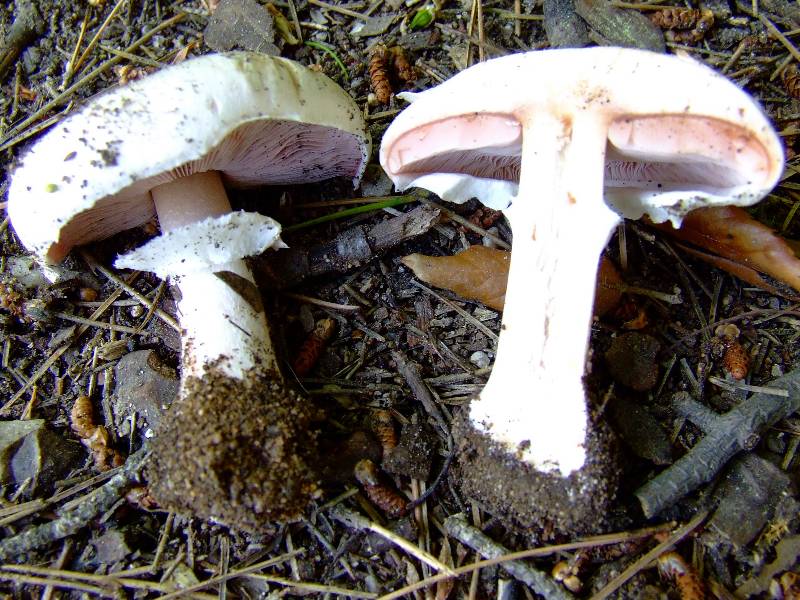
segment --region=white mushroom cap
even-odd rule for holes
[[[152,187],[192,172],[218,170],[228,186],[305,183],[342,175],[358,181],[369,157],[370,144],[364,132],[364,120],[351,98],[333,81],[290,60],[252,53],[237,52],[202,56],[162,70],[139,81],[108,92],[57,125],[32,148],[15,171],[9,191],[9,216],[22,242],[39,256],[58,261],[75,245],[108,237],[119,231],[140,225],[155,216],[148,192]]]
[[[606,47],[540,51],[503,57],[471,67],[437,87],[412,96],[412,104],[396,118],[382,139],[380,162],[399,189],[420,185],[451,201],[461,202],[474,197],[495,208],[507,208],[514,237],[502,327],[492,375],[478,398],[470,404],[470,424],[517,459],[541,472],[567,476],[586,465],[588,415],[583,384],[598,259],[621,216],[636,218],[646,213],[656,221],[671,220],[676,226],[690,209],[709,204],[753,204],[774,187],[783,169],[783,149],[765,114],[751,97],[711,69],[693,60],[632,49]]]
[[[537,113],[545,112],[570,120],[588,116],[608,136],[604,197],[620,215],[635,219],[647,213],[656,223],[669,219],[677,226],[685,212],[707,203],[747,205],[758,201],[774,186],[783,170],[783,148],[758,104],[730,81],[693,59],[630,49],[599,47],[540,51],[493,59],[465,70],[438,87],[416,94],[402,94],[413,106],[399,114],[383,137],[380,155],[383,166],[400,190],[413,186],[429,189],[448,201],[463,202],[475,196],[488,206],[503,209],[516,196],[524,125]]]

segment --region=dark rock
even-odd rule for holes
[[[605,45],[637,48],[662,53],[666,51],[664,33],[639,11],[616,8],[609,0],[575,0],[575,10],[588,24],[591,29],[590,37],[599,44]]]
[[[659,421],[645,406],[624,398],[615,397],[608,407],[608,412],[616,427],[617,432],[623,440],[636,455],[659,465],[672,464],[672,445],[668,435],[661,426]]]
[[[96,553],[95,559],[99,564],[108,565],[114,564],[123,560],[134,551],[130,534],[127,530],[114,528],[105,532],[94,541],[94,545]]]
[[[430,477],[432,462],[437,441],[435,432],[427,424],[411,422],[403,426],[398,444],[383,460],[382,466],[387,472],[397,475],[401,475],[425,481]]]
[[[204,33],[204,38],[207,46],[219,52],[230,50],[234,48],[274,55],[279,55],[278,48],[273,44],[274,30],[272,17],[263,7],[253,0],[222,0],[210,18]]]
[[[651,336],[637,332],[627,332],[615,338],[605,355],[606,362],[613,378],[619,383],[634,390],[642,392],[650,390],[656,385],[658,376],[658,366],[656,362],[656,356],[660,348],[660,343]]]
[[[81,445],[70,441],[46,428],[42,419],[28,421],[2,422],[4,433],[0,434],[4,441],[0,466],[0,481],[5,483],[19,484],[31,478],[35,484],[31,489],[37,489],[41,486],[48,488],[82,463],[83,450]]]
[[[587,46],[591,43],[585,21],[575,12],[575,0],[545,0],[543,8],[544,18],[544,27],[548,40],[552,48],[578,48]]]
[[[129,417],[135,413],[139,426],[144,422],[144,427],[154,430],[159,426],[161,417],[177,395],[179,383],[175,371],[162,363],[154,350],[141,350],[129,353],[120,359],[115,368],[115,377],[116,385],[112,400],[112,409],[115,425],[119,431],[124,432],[130,427]]]
[[[790,481],[788,475],[776,466],[754,454],[749,453],[734,462],[715,492],[714,496],[718,499],[718,507],[709,521],[710,527],[733,544],[737,548],[741,548],[753,541],[772,516],[779,500],[789,491]]]

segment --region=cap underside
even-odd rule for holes
[[[230,133],[221,144],[203,156],[180,165],[164,173],[136,181],[117,192],[98,201],[91,210],[77,215],[62,227],[57,252],[66,252],[73,246],[106,238],[120,231],[137,226],[156,216],[149,192],[153,187],[192,173],[215,170],[220,172],[225,183],[231,187],[252,187],[260,185],[284,185],[314,182],[339,176],[350,178],[357,176],[362,159],[361,141],[354,135],[335,128],[287,121],[262,120],[244,124]]]
[[[634,195],[644,202],[659,204],[659,195],[666,195],[670,203],[674,201],[675,192],[713,197],[743,194],[741,187],[750,187],[759,192],[769,176],[769,161],[766,150],[758,140],[743,127],[712,118],[678,115],[617,118],[609,127],[605,169],[605,191],[611,203],[619,188],[625,204],[630,204]],[[473,178],[515,183],[519,181],[522,146],[522,127],[513,117],[506,115],[470,115],[440,120],[405,133],[394,142],[387,156],[387,165],[408,186],[421,177],[437,173],[458,174]]]

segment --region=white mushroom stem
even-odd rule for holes
[[[470,415],[473,424],[520,459],[545,472],[560,472],[563,477],[582,467],[586,457],[587,413],[583,382],[599,258],[619,218],[603,201],[603,179],[607,125],[595,116],[582,113],[572,119],[558,117],[556,110],[549,114],[543,110],[524,123],[519,193],[508,212],[514,237],[502,327],[493,372],[479,399],[471,404]]]
[[[175,275],[172,279],[182,293],[178,305],[178,317],[183,330],[182,341],[183,381],[190,377],[201,377],[211,365],[230,376],[241,380],[253,368],[273,371],[278,376],[277,362],[271,344],[267,322],[260,301],[252,302],[256,289],[251,272],[244,260],[238,259],[216,267],[212,270]],[[182,177],[154,188],[152,194],[161,227],[164,232],[211,217],[222,215],[232,210],[218,172],[210,171]],[[246,289],[238,291],[218,275],[221,271],[240,277]]]

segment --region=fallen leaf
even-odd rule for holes
[[[438,257],[415,254],[409,255],[401,259],[404,265],[410,268],[419,279],[434,286],[450,290],[466,299],[476,300],[491,308],[499,311],[503,310],[511,252],[478,245],[474,245],[454,255]],[[603,256],[599,264],[594,314],[602,316],[617,306],[622,294],[623,282],[614,264]]]
[[[746,270],[754,270],[768,275],[800,291],[800,262],[788,244],[771,229],[754,219],[743,209],[736,207],[709,207],[692,211],[684,219],[681,228],[676,231],[669,223],[655,226],[661,230],[679,239],[709,251],[726,260],[716,261],[715,265],[753,284],[773,292],[773,288],[755,273],[749,275]]]
[[[450,290],[466,299],[475,300],[497,310],[503,309],[510,257],[509,252],[480,245],[473,245],[455,255],[438,257],[414,254],[401,258],[402,263],[410,268],[419,279],[432,285]]]

